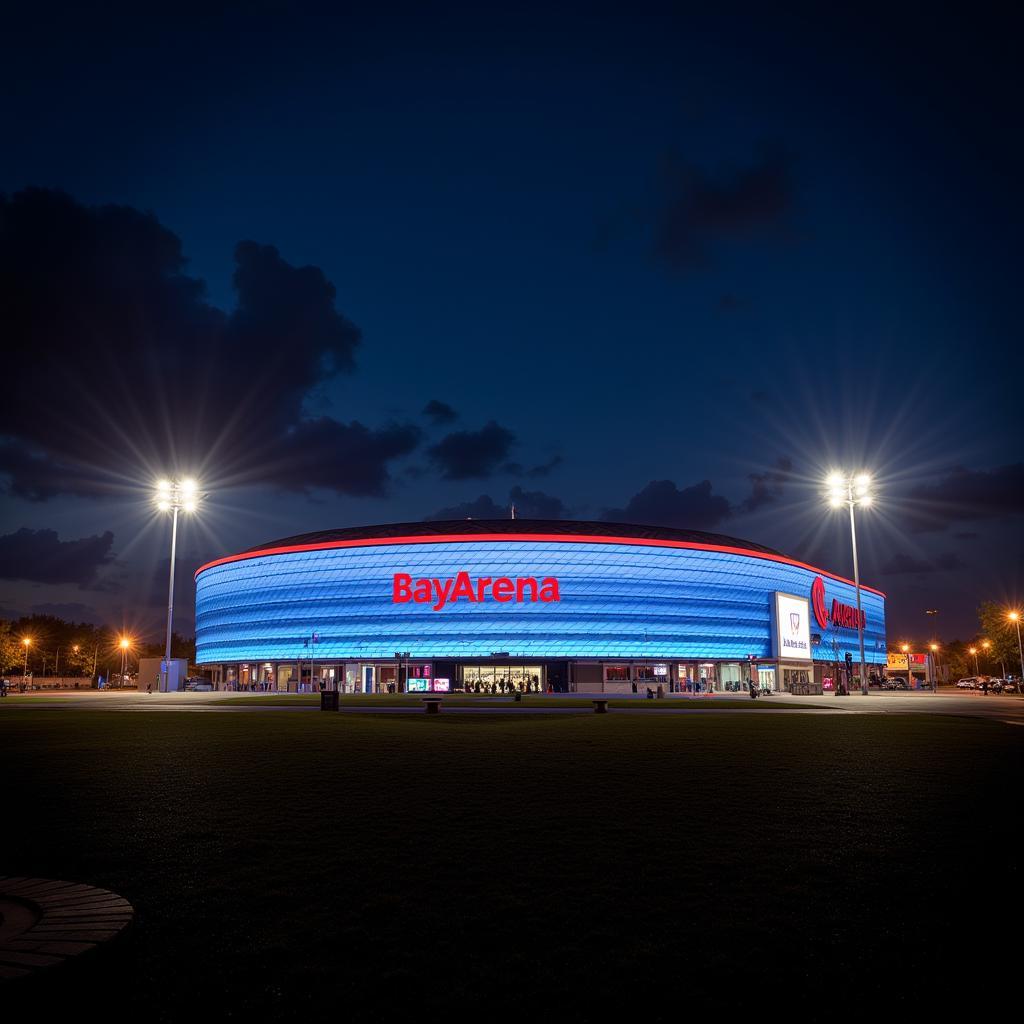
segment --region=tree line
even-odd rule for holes
[[[124,632],[105,626],[67,621],[52,615],[30,615],[14,620],[0,620],[0,671],[6,674],[20,673],[27,667],[28,674],[39,677],[63,676],[74,677],[90,677],[121,671],[121,637],[129,639],[126,657],[129,672],[135,672],[140,658],[164,656],[163,640],[147,642]],[[186,638],[174,633],[172,637],[172,657],[187,658],[191,664],[196,656],[194,638]]]

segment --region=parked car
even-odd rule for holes
[[[191,677],[186,680],[184,689],[188,691],[213,691],[213,684],[208,680],[203,677]]]
[[[906,680],[901,677],[894,676],[892,677],[887,677],[883,683],[883,689],[890,690],[908,690],[908,684]]]
[[[1008,678],[1000,678],[996,677],[989,680],[989,686],[997,693],[1017,693],[1016,683],[1012,680]]]
[[[966,677],[968,678],[963,678],[957,681],[956,687],[962,689],[971,689],[980,688],[980,681],[975,677]]]

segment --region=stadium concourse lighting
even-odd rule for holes
[[[187,478],[179,480],[160,480],[156,486],[156,503],[159,510],[165,512],[169,511],[173,513],[168,598],[168,610],[166,628],[165,657],[161,666],[161,690],[166,692],[171,655],[171,645],[173,614],[174,580],[177,526],[179,512],[191,513],[196,511],[199,497],[198,485],[194,479]]]
[[[854,511],[856,506],[866,507],[870,506],[872,499],[870,491],[871,479],[865,472],[852,475],[832,471],[827,479],[829,502],[833,508],[848,507],[849,512],[856,595],[858,636],[860,660],[861,691],[866,697],[869,693],[865,659],[861,599]],[[908,686],[910,675],[908,655]]]

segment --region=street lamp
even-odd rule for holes
[[[1020,661],[1021,675],[1018,679],[1017,686],[1017,691],[1019,695],[1021,691],[1021,680],[1024,675],[1024,648],[1021,643],[1020,614],[1018,611],[1010,611],[1008,615],[1009,620],[1015,624],[1016,628]]]
[[[31,637],[24,637],[22,641],[24,648],[24,664],[22,682],[23,689],[27,683],[27,662],[28,654],[32,641]]]
[[[937,692],[937,686],[938,666],[937,657],[939,649],[939,645],[936,643],[930,643],[930,650],[932,654],[932,688],[933,692]]]
[[[856,506],[866,507],[870,506],[872,499],[870,492],[871,482],[870,478],[865,472],[850,476],[833,471],[828,478],[829,498],[832,508],[839,508],[846,504],[849,511],[856,594],[858,639],[859,646],[862,695],[868,695],[869,691],[866,671],[861,603],[861,591],[859,575],[854,510]]]
[[[171,653],[171,645],[173,614],[174,580],[177,526],[179,512],[191,513],[196,510],[199,497],[198,486],[195,480],[191,478],[158,481],[156,497],[157,508],[163,512],[172,511],[172,528],[165,652],[165,656],[161,670],[161,690],[166,691]]]
[[[908,675],[907,684],[908,690],[913,689],[913,681],[910,657],[910,645],[906,643],[902,644],[900,649],[906,655]]]
[[[126,671],[127,655],[130,645],[130,640],[126,637],[122,637],[119,642],[119,646],[121,653],[121,675],[120,684],[123,688]]]
[[[973,646],[969,648],[969,653],[974,656],[975,664],[975,674],[976,676],[980,675],[980,672],[978,663],[977,648]]]

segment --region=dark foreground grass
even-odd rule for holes
[[[1016,847],[1021,731],[995,722],[911,716],[627,716],[481,717],[151,714],[6,708],[0,715],[0,771],[5,782],[0,872],[76,880],[114,889],[138,908],[135,930],[100,955],[0,991],[13,1019],[99,1016],[101,1020],[599,1020],[677,1020],[695,1012],[722,1019],[781,1010],[795,1020],[970,1008],[974,1018],[988,1016],[1017,973],[995,946],[1002,928],[1019,920],[1020,862]]]

